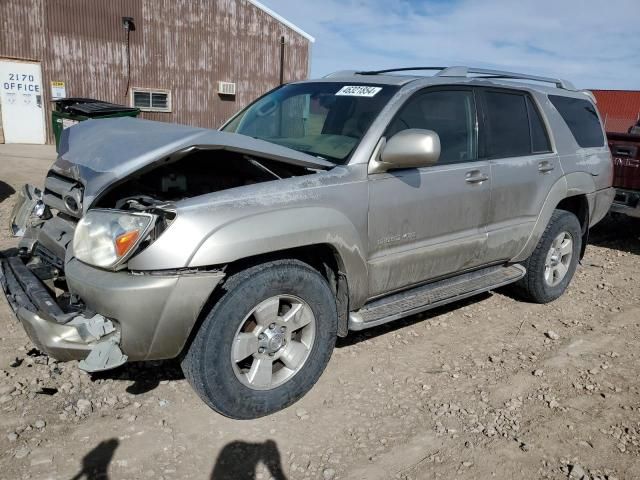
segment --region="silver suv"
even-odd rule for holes
[[[18,250],[3,260],[0,278],[9,302],[37,348],[60,360],[79,359],[81,369],[92,372],[118,367],[124,362],[179,358],[186,377],[208,406],[229,417],[247,419],[269,414],[294,403],[314,385],[328,362],[337,338],[508,284],[526,300],[542,303],[553,301],[565,291],[584,251],[589,229],[606,214],[612,201],[612,162],[592,96],[561,80],[467,67],[426,68],[340,73],[321,79],[284,85],[256,100],[217,131],[126,118],[87,121],[64,131],[59,156],[46,177],[43,191],[26,185],[13,214],[12,229],[22,237]],[[435,70],[433,77],[409,74],[401,70]]]

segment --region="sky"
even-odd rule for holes
[[[507,70],[567,79],[580,88],[605,89],[640,89],[640,0],[370,0],[260,0],[267,6],[316,38],[312,48],[311,77],[320,77],[337,70],[377,69],[407,66],[439,66],[462,65]]]

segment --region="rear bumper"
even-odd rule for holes
[[[611,187],[595,191],[593,194],[587,194],[590,209],[589,226],[592,227],[603,219],[610,209],[615,195],[615,189]]]
[[[614,201],[611,207],[612,212],[623,214],[631,217],[640,218],[640,191],[621,189],[617,189]]]

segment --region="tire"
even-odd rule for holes
[[[312,388],[324,370],[335,345],[337,329],[337,313],[336,300],[326,280],[307,264],[296,260],[278,260],[252,267],[230,276],[222,286],[221,295],[204,319],[182,361],[182,368],[187,379],[204,402],[217,412],[234,419],[253,419],[276,412],[296,402]],[[246,358],[236,361],[248,353]]]
[[[542,304],[554,301],[564,293],[574,274],[580,257],[582,236],[580,223],[575,215],[567,211],[555,210],[548,224],[533,253],[523,264],[526,269],[526,275],[514,285],[517,293],[526,300]],[[553,255],[552,247],[558,252],[558,245],[565,245],[559,250],[570,251],[571,257],[567,260],[562,253]],[[571,249],[564,243],[559,244],[558,240],[564,234],[564,239],[571,238]],[[559,273],[563,264],[566,269],[562,278],[552,270],[557,267]]]

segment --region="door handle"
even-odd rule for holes
[[[538,170],[542,173],[546,173],[551,171],[555,169],[555,166],[548,161],[542,161],[538,163]]]
[[[467,172],[465,176],[465,180],[467,183],[474,184],[478,184],[483,182],[489,179],[489,177],[478,170],[473,170],[468,172]]]

